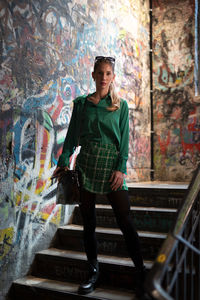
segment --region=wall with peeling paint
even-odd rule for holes
[[[35,252],[48,247],[58,225],[68,222],[74,207],[55,205],[56,184],[52,183],[50,179],[61,151],[71,115],[72,101],[76,96],[90,92],[94,89],[91,75],[94,57],[98,55],[111,55],[116,57],[116,83],[120,95],[128,101],[130,109],[130,155],[128,163],[128,180],[148,180],[150,165],[149,79],[149,16],[147,0],[102,0],[98,1],[84,0],[59,0],[11,1],[1,0],[0,5],[0,142],[1,149],[0,158],[0,291],[0,297],[6,293],[12,280],[21,276],[27,272]]]
[[[159,180],[182,181],[189,181],[200,160],[200,101],[199,97],[195,97],[194,81],[195,29],[195,0],[167,1],[153,1],[153,75],[154,125],[155,132],[154,141],[154,153],[155,179]]]

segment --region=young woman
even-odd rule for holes
[[[97,193],[106,194],[115,214],[118,225],[122,232],[131,258],[138,272],[138,276],[141,280],[141,287],[144,273],[143,259],[141,253],[138,235],[134,227],[130,214],[130,205],[128,195],[128,190],[124,176],[126,173],[126,164],[128,157],[129,133],[129,115],[127,102],[119,98],[115,92],[113,84],[115,77],[114,71],[115,63],[115,59],[111,57],[96,56],[92,76],[96,85],[96,91],[86,96],[77,97],[74,101],[74,106],[72,115],[66,138],[64,143],[63,150],[58,162],[58,166],[54,172],[53,176],[59,176],[60,167],[68,167],[69,163],[69,159],[77,144],[80,127],[81,127],[80,141],[81,149],[80,153],[77,158],[76,167],[80,170],[82,177],[82,184],[80,209],[83,220],[83,228],[84,244],[89,266],[89,278],[79,286],[79,293],[84,294],[92,292],[95,288],[99,275],[99,266],[97,258],[97,242],[95,232],[96,225],[95,202],[95,196]]]

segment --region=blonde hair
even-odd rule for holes
[[[115,88],[114,83],[111,83],[110,86],[109,90],[111,98],[111,106],[107,107],[107,110],[112,111],[118,110],[120,107],[120,101],[121,101],[117,93],[116,92]]]
[[[119,109],[120,107],[120,103],[121,101],[115,89],[114,83],[111,83],[109,89],[109,91],[111,99],[111,104],[108,108],[107,106],[107,110],[111,111],[115,111]],[[105,57],[103,57],[101,58],[95,62],[94,67],[94,72],[95,72],[98,66],[103,62],[109,64],[111,67],[114,75],[114,67],[115,65],[110,60]]]

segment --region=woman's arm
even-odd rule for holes
[[[124,174],[126,174],[126,165],[128,158],[129,137],[129,111],[127,102],[123,100],[121,109],[120,120],[119,122],[121,137],[119,149],[119,156],[118,163],[116,169],[112,174],[111,179],[110,177],[111,187],[114,192],[115,191],[119,188],[122,188],[124,180]]]
[[[120,104],[122,105],[120,117],[119,126],[120,126],[121,138],[119,149],[119,158],[117,168],[116,170],[121,171],[121,172],[126,174],[127,173],[126,166],[128,158],[129,139],[129,111],[127,102],[124,99],[123,102]]]

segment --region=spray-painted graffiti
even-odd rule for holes
[[[193,83],[194,77],[194,1],[184,0],[177,7],[175,3],[162,1],[162,6],[160,6],[160,1],[153,1],[154,25],[153,39],[154,55],[154,75],[153,79],[154,85],[154,121],[155,133],[154,158],[156,171],[155,175],[157,179],[168,180],[176,180],[185,181],[190,180],[190,176],[199,161],[199,139],[198,135],[199,111],[199,105],[194,99]],[[191,123],[196,124],[192,127]]]
[[[123,54],[122,60],[122,68],[125,75],[121,80],[120,85],[120,92],[121,96],[128,100],[130,111],[129,115],[130,117],[129,155],[128,166],[128,176],[127,180],[134,181],[145,180],[149,180],[150,176],[150,123],[149,114],[150,110],[149,91],[149,72],[145,72],[148,68],[143,67],[148,65],[149,41],[149,34],[148,30],[149,20],[146,13],[142,13],[146,8],[146,12],[148,11],[147,2],[144,5],[143,1],[138,1],[137,3],[130,1],[133,12],[132,20],[127,21],[129,24],[134,24],[134,27],[136,36],[132,34],[133,25],[130,31],[127,32],[123,31],[120,32],[120,37],[118,44]],[[137,19],[133,18],[138,14],[138,10],[141,15],[140,21],[141,20],[143,26],[138,26]]]
[[[50,179],[62,149],[62,145],[67,131],[72,109],[72,101],[77,95],[89,93],[94,88],[91,74],[94,56],[102,54],[116,56],[116,83],[123,98],[127,99],[133,109],[132,133],[130,148],[132,152],[144,149],[138,160],[141,167],[149,167],[144,163],[149,153],[148,107],[147,101],[148,97],[148,8],[146,2],[138,0],[135,7],[135,1],[109,1],[102,0],[98,2],[74,0],[54,1],[4,1],[0,3],[0,59],[1,66],[0,75],[0,107],[3,114],[0,122],[2,155],[0,159],[0,168],[4,190],[4,194],[1,198],[0,203],[1,211],[0,216],[4,222],[5,226],[0,237],[0,274],[12,263],[12,274],[8,274],[9,278],[8,283],[2,282],[2,290],[6,289],[11,279],[27,271],[35,251],[49,243],[56,229],[56,225],[67,220],[66,213],[71,214],[71,208],[56,206],[55,201],[56,185]],[[5,182],[9,188],[13,185],[13,173],[14,175],[14,196],[11,197],[11,189],[5,190]],[[130,175],[136,164],[136,159],[134,163],[129,163]],[[136,170],[135,178],[145,177],[144,173],[139,176]],[[132,31],[133,23],[136,30]]]
[[[1,147],[0,160],[0,191],[1,195],[0,200],[0,230],[8,227],[14,224],[14,207],[15,207],[13,199],[13,171],[12,148],[12,131],[11,131],[13,124],[12,125],[13,110],[2,110],[0,114],[0,143]]]
[[[127,164],[128,170],[128,176],[127,180],[132,181],[137,181],[148,180],[150,174],[149,170],[151,161],[150,156],[150,146],[149,129],[148,131],[149,124],[147,123],[147,119],[144,118],[143,123],[138,116],[141,113],[134,109],[130,109],[129,117],[130,121],[130,127],[131,131],[129,137],[129,159]],[[142,113],[146,110],[141,109]],[[146,122],[146,129],[145,126],[145,120]]]

